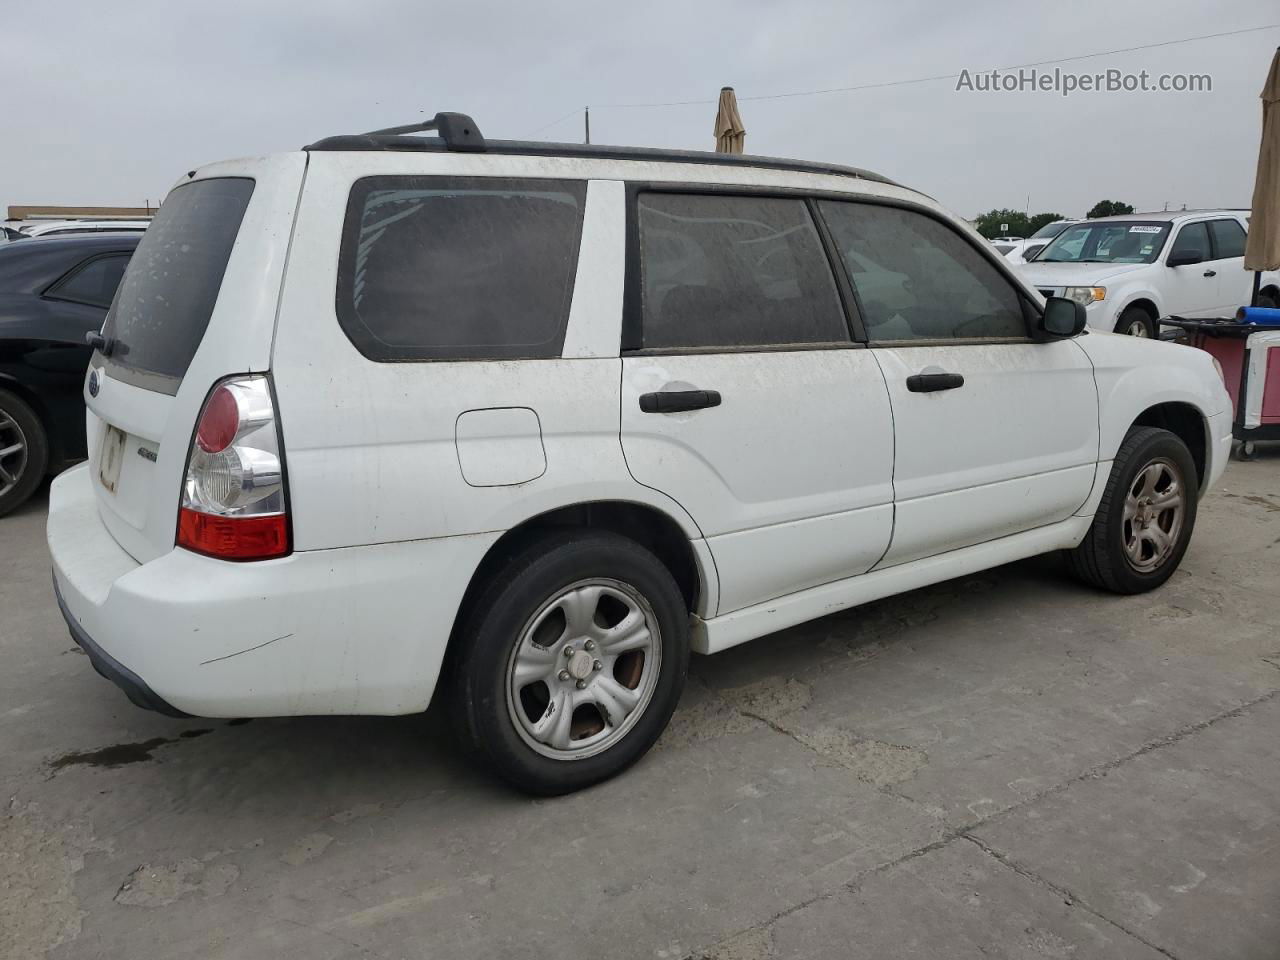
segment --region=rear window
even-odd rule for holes
[[[349,198],[339,266],[336,310],[341,327],[361,353],[376,361],[543,358],[561,355],[580,243],[586,185],[580,181],[384,176],[357,180]]]
[[[103,333],[117,341],[109,362],[114,373],[120,369],[137,385],[174,393],[186,372],[210,320],[233,245],[254,187],[254,181],[246,178],[216,178],[184,184],[171,191],[140,240],[106,320]],[[132,379],[127,375],[130,371],[143,375]]]

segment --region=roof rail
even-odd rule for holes
[[[362,135],[367,137],[396,136],[410,133],[436,131],[448,150],[460,152],[485,152],[486,142],[478,127],[470,116],[464,114],[451,112],[437,112],[433,120],[371,131]]]
[[[471,117],[462,113],[441,112],[428,121],[377,130],[363,134],[330,136],[302,147],[307,151],[446,151],[538,156],[551,156],[744,166],[853,177],[894,185],[895,181],[874,172],[854,167],[772,157],[669,149],[501,140],[486,140]],[[437,138],[405,136],[409,133],[437,131]]]

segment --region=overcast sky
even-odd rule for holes
[[[861,4],[832,0],[613,3],[380,0],[229,0],[213,5],[156,0],[6,2],[2,13],[4,74],[0,89],[0,204],[55,203],[138,205],[161,196],[182,172],[206,161],[293,149],[318,137],[408,122],[444,109],[470,113],[488,137],[526,138],[579,106],[592,103],[593,142],[710,149],[715,104],[621,109],[604,104],[715,98],[721,85],[734,85],[740,97],[908,79],[1006,66],[1280,22],[1275,0],[1039,3],[1024,1]],[[748,151],[866,166],[930,194],[965,216],[1003,206],[1078,215],[1104,197],[1148,208],[1249,204],[1260,126],[1260,91],[1280,29],[1064,64],[1066,70],[1211,74],[1212,93],[1085,94],[956,92],[954,80],[742,104]],[[581,139],[581,112],[539,133],[539,139]]]

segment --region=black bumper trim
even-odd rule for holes
[[[84,652],[97,672],[120,688],[134,705],[175,718],[184,718],[192,716],[177,709],[158,695],[137,675],[114,659],[92,640],[68,610],[54,575],[53,582],[55,595],[61,612],[67,624],[71,637]]]

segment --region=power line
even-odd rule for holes
[[[1276,23],[1216,33],[1200,35],[1097,52],[975,71],[970,73],[983,74],[998,71],[1010,71],[1059,64],[1233,36],[1280,28],[1280,23]],[[957,72],[942,75],[860,84],[848,86],[737,97],[739,102],[772,100],[816,96],[909,85],[959,78],[963,74]],[[653,108],[716,104],[719,98],[670,101],[591,104],[590,109],[620,109]],[[532,136],[565,121],[579,112],[575,110],[538,129]]]

